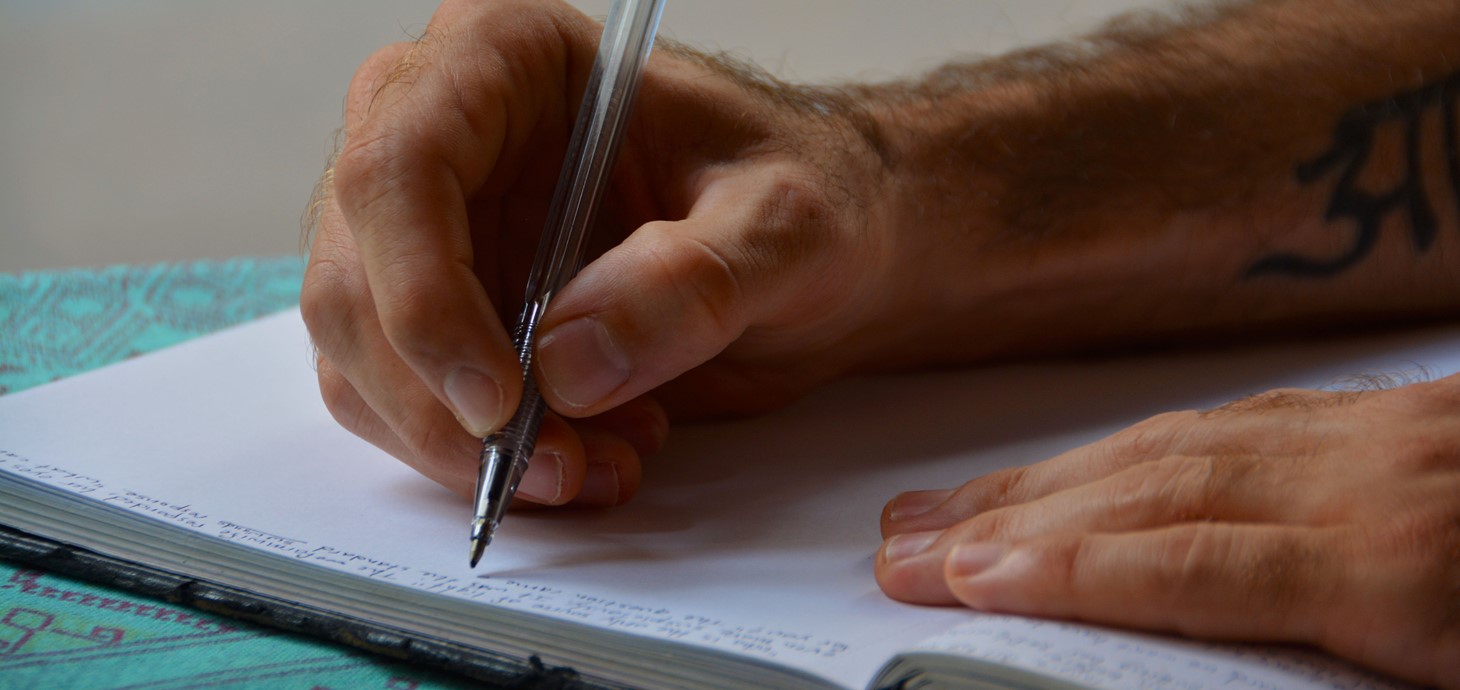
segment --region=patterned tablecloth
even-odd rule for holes
[[[0,561],[0,690],[31,688],[177,690],[183,688],[421,689],[477,687],[468,683],[329,644]],[[297,301],[303,266],[300,258],[287,257],[0,275],[0,394],[13,392],[131,357],[289,307]],[[55,420],[57,425],[80,424],[85,420]]]

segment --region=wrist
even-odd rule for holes
[[[899,363],[904,366],[1000,359],[1101,348],[1143,341],[1187,337],[1252,320],[1253,310],[1238,282],[1254,250],[1269,239],[1251,220],[1254,208],[1273,214],[1271,226],[1283,227],[1291,210],[1274,201],[1288,190],[1261,186],[1288,171],[1263,169],[1264,159],[1240,159],[1254,178],[1248,183],[1218,187],[1190,176],[1215,174],[1191,163],[1193,130],[1167,128],[1165,111],[1191,104],[1152,105],[1155,98],[1178,99],[1166,84],[1105,75],[1096,59],[1077,75],[998,66],[965,68],[959,80],[935,76],[911,88],[891,89],[872,111],[889,153],[890,234],[919,240],[904,259],[922,278],[902,298],[922,318]]]
[[[908,278],[897,299],[909,338],[901,344],[892,366],[916,366],[1020,357],[1110,344],[1139,330],[1167,291],[1183,289],[1172,282],[1196,277],[1192,274],[1173,274],[1163,255],[1174,247],[1191,246],[1193,228],[1146,189],[1120,183],[1119,176],[1079,160],[1085,143],[1065,132],[1084,107],[1077,95],[1053,93],[1057,86],[1035,80],[1011,80],[962,93],[893,94],[874,110],[888,158],[888,179],[882,186],[884,232],[899,239],[897,260]],[[1233,256],[1230,248],[1216,245],[1210,251]]]

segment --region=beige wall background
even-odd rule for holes
[[[0,272],[298,252],[299,216],[330,147],[346,84],[356,65],[378,46],[419,34],[436,3],[431,0],[252,0],[228,3],[211,0],[0,0]],[[661,33],[692,45],[738,53],[793,81],[881,80],[924,70],[954,56],[990,55],[1087,31],[1114,13],[1168,2],[1159,0],[668,0]],[[576,5],[596,17],[606,13],[608,0],[579,0]]]

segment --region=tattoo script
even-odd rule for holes
[[[1457,131],[1457,102],[1460,98],[1460,71],[1438,82],[1358,107],[1344,114],[1334,128],[1331,147],[1313,159],[1301,162],[1294,170],[1296,178],[1302,185],[1312,185],[1332,176],[1336,177],[1324,218],[1330,225],[1349,218],[1354,223],[1352,244],[1345,253],[1333,258],[1315,258],[1282,252],[1262,258],[1247,269],[1248,276],[1276,274],[1304,277],[1325,277],[1337,274],[1364,260],[1375,248],[1384,219],[1399,213],[1407,219],[1412,244],[1417,254],[1425,254],[1435,243],[1439,222],[1422,172],[1422,134],[1426,115],[1439,111],[1449,192],[1460,211],[1460,135]],[[1381,126],[1396,122],[1402,129],[1402,166],[1397,182],[1391,188],[1377,192],[1360,189],[1359,178],[1371,158]]]

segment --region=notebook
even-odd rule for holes
[[[1460,370],[1460,328],[1450,327],[1243,349],[1044,363],[844,381],[772,415],[752,420],[676,428],[665,451],[646,461],[644,486],[630,505],[610,510],[537,511],[510,515],[478,570],[467,568],[469,504],[338,427],[319,400],[306,333],[296,309],[132,360],[0,399],[0,525],[7,525],[7,555],[505,683],[550,677],[561,686],[673,688],[1389,688],[1402,686],[1311,650],[1210,644],[1114,629],[895,603],[879,592],[872,575],[881,506],[899,491],[953,486],[988,471],[1050,457],[1164,410],[1210,406],[1277,386],[1333,386],[1354,374],[1426,371],[1435,377]]]

